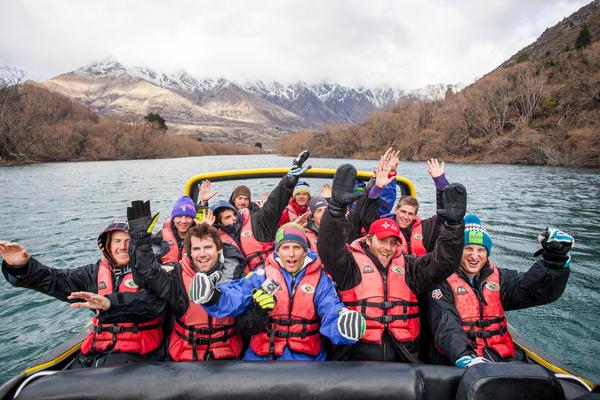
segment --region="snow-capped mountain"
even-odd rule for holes
[[[239,140],[250,141],[262,136],[280,136],[288,132],[309,128],[315,128],[326,123],[359,123],[370,111],[390,105],[405,96],[402,90],[387,88],[352,88],[332,82],[309,84],[302,82],[286,85],[276,82],[257,81],[240,83],[221,78],[200,79],[182,70],[171,73],[161,72],[146,66],[128,66],[110,57],[89,64],[74,71],[50,79],[44,83],[49,88],[71,97],[102,113],[128,117],[145,115],[149,112],[159,112],[175,130],[213,138],[235,131]],[[239,132],[250,132],[245,136]]]

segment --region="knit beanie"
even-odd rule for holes
[[[240,196],[244,196],[248,197],[249,201],[251,201],[251,193],[250,189],[246,186],[244,185],[240,185],[235,188],[230,198],[230,202],[233,203],[233,202],[236,198]]]
[[[491,254],[492,244],[492,240],[486,229],[482,226],[480,220],[475,214],[469,214],[464,217],[465,228],[464,235],[464,245],[468,245],[472,244],[476,245],[480,245],[486,248],[489,257]]]
[[[293,191],[293,196],[294,196],[299,193],[306,193],[310,195],[310,186],[307,182],[303,181],[298,181]]]
[[[301,225],[294,223],[290,222],[285,224],[280,227],[276,233],[275,240],[275,249],[277,250],[283,243],[288,242],[295,242],[299,244],[303,247],[305,251],[308,251],[308,247],[306,235],[304,229]]]
[[[311,213],[313,213],[319,208],[328,206],[328,203],[326,199],[322,197],[318,196],[314,197],[312,197],[309,202],[309,208]]]
[[[355,193],[360,192],[364,192],[364,191],[366,187],[366,183],[361,181],[358,181],[357,183],[356,181],[353,192]]]
[[[172,209],[171,214],[171,220],[178,216],[188,216],[192,218],[196,218],[196,210],[195,205],[193,201],[190,197],[186,196],[182,196],[176,200]]]

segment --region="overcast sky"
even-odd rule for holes
[[[226,78],[239,81],[260,79],[285,83],[329,80],[353,86],[389,86],[412,89],[435,83],[469,83],[491,70],[534,40],[544,31],[589,2],[589,0],[413,0],[295,0],[180,1],[176,0],[111,1],[81,0],[6,0],[0,7],[0,65],[22,68],[28,77],[41,81],[111,55],[127,65],[145,65],[157,70],[168,72],[183,69],[198,78]]]

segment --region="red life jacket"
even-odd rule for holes
[[[240,356],[243,345],[241,337],[235,330],[235,317],[213,318],[199,304],[195,304],[188,298],[188,308],[181,319],[176,318],[169,342],[169,356],[175,361],[203,361],[210,355],[216,359],[234,359]],[[197,271],[193,267],[188,256],[184,255],[180,263],[182,275],[186,294],[189,293],[191,282]]]
[[[453,294],[456,308],[461,318],[464,331],[471,342],[478,356],[484,356],[484,348],[490,348],[502,357],[514,357],[515,353],[514,344],[511,336],[507,329],[507,324],[500,296],[500,276],[497,268],[490,262],[493,273],[486,279],[486,283],[482,287],[481,300],[470,285],[456,273],[452,274],[447,280]]]
[[[421,256],[428,253],[424,246],[423,239],[423,231],[422,222],[421,218],[417,216],[413,222],[411,231],[410,244],[410,253],[408,251],[408,243],[406,239],[402,233],[400,233],[401,237],[402,249],[406,254],[411,254],[418,256]]]
[[[314,253],[317,253],[317,241],[318,237],[316,233],[313,231],[309,229],[305,229],[307,240],[309,247]]]
[[[161,259],[161,263],[165,264],[179,262],[181,254],[176,237],[172,227],[171,220],[167,219],[163,226],[162,232],[162,236],[163,240],[167,242],[169,246],[169,250]]]
[[[249,209],[246,208],[240,211],[242,218],[242,226],[240,232],[240,239],[241,247],[248,263],[247,272],[252,271],[264,263],[270,253],[272,253],[274,249],[274,242],[259,242],[254,236],[251,223],[251,215]]]
[[[271,253],[265,264],[265,276],[281,284],[281,289],[274,293],[277,300],[275,307],[270,313],[270,321],[266,330],[253,336],[250,341],[250,346],[255,353],[261,356],[277,357],[282,355],[286,345],[291,351],[316,356],[321,352],[321,342],[319,333],[320,321],[314,302],[314,295],[321,276],[321,263],[319,259],[306,266],[306,270],[294,293],[290,296],[285,280],[278,264]]]
[[[155,350],[160,346],[163,337],[162,322],[162,315],[149,321],[141,323],[100,324],[97,317],[92,318],[93,329],[82,342],[80,351],[84,354],[99,351],[107,351],[133,353],[143,355]],[[133,281],[132,273],[128,272],[122,275],[117,290],[113,290],[113,274],[111,266],[106,258],[102,258],[99,264],[97,278],[98,294],[105,296],[114,292],[131,293],[139,292],[140,288]]]
[[[349,247],[361,274],[361,282],[356,286],[348,290],[340,291],[340,297],[349,309],[361,312],[366,320],[366,329],[365,334],[360,340],[365,342],[381,344],[383,331],[387,328],[398,341],[413,341],[418,338],[420,329],[419,309],[416,295],[406,283],[405,274],[405,261],[402,251],[398,248],[387,270],[387,277],[383,277],[378,269],[364,251],[361,245],[367,238],[362,238],[354,241]]]
[[[243,253],[240,247],[233,237],[221,229],[219,229],[219,235],[222,242],[225,243],[229,244],[235,247],[240,253],[240,254],[244,254]]]

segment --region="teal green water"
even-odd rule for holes
[[[597,359],[600,354],[600,215],[600,170],[519,166],[447,164],[447,175],[450,181],[464,183],[469,193],[469,212],[476,212],[490,231],[494,242],[492,258],[497,265],[524,271],[533,263],[532,253],[537,249],[536,235],[547,225],[558,226],[577,238],[571,277],[564,295],[554,304],[510,313],[509,321],[532,342],[557,357],[569,368],[596,382],[600,382],[600,366]],[[113,217],[123,215],[130,200],[151,199],[153,210],[161,211],[161,223],[167,218],[174,199],[180,195],[188,178],[202,172],[228,169],[288,166],[291,158],[273,156],[216,156],[179,159],[43,164],[0,168],[0,239],[20,242],[37,258],[45,264],[59,268],[75,267],[94,262],[101,256],[96,246],[96,236]],[[4,382],[48,350],[78,332],[92,316],[90,311],[70,309],[67,304],[35,292],[14,288],[0,277],[0,382]],[[420,215],[427,216],[434,212],[434,188],[424,163],[402,162],[399,173],[413,179],[422,205]],[[276,183],[275,179],[249,181],[254,193],[269,191]],[[314,167],[335,167],[348,160],[316,159],[311,161]],[[226,198],[238,182],[225,182],[214,185]],[[374,161],[354,161],[357,169],[370,169]],[[319,187],[323,180],[309,180],[313,187]]]

